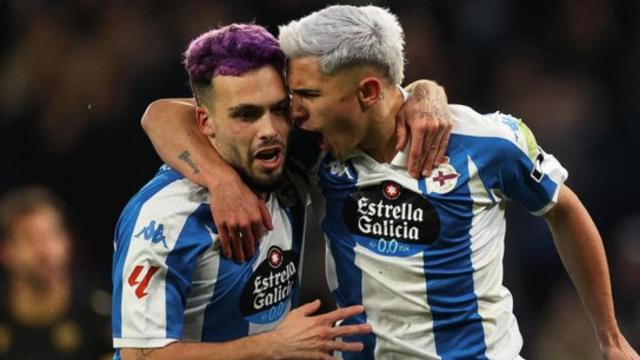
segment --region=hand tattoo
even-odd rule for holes
[[[194,175],[199,173],[199,169],[196,163],[190,158],[190,154],[189,151],[185,150],[179,155],[179,159],[180,159],[190,166],[193,171]]]

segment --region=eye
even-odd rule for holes
[[[290,104],[289,102],[285,102],[281,104],[280,104],[272,110],[273,113],[279,116],[288,116],[290,109]]]
[[[233,118],[238,119],[245,122],[255,121],[257,119],[261,116],[261,112],[257,111],[249,111],[241,110],[243,111],[234,112],[232,115]]]
[[[295,94],[305,99],[311,99],[318,98],[320,95],[321,94],[315,91],[305,90],[298,90],[294,92]]]

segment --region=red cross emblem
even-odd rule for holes
[[[440,186],[444,186],[447,181],[450,180],[455,179],[459,176],[458,175],[457,173],[444,174],[441,170],[437,171],[437,176],[433,177],[433,182],[438,182]]]
[[[386,198],[390,200],[394,200],[398,198],[400,194],[400,187],[396,183],[390,182],[388,182],[383,185],[383,194]]]
[[[274,246],[269,249],[268,256],[268,261],[271,267],[273,268],[277,268],[282,264],[283,260],[283,256],[282,251],[278,248]]]

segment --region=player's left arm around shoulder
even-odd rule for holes
[[[620,331],[615,318],[609,272],[605,251],[600,234],[590,215],[574,192],[567,185],[561,185],[558,196],[557,202],[544,216],[550,227],[558,253],[578,292],[587,313],[593,325],[602,351],[606,359],[638,359],[638,355],[630,346]]]

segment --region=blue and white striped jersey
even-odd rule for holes
[[[512,308],[511,293],[502,285],[505,226],[505,201],[512,198],[534,214],[541,215],[552,207],[567,173],[554,157],[542,151],[529,130],[522,121],[500,113],[481,115],[466,106],[452,105],[454,127],[446,153],[448,162],[439,166],[429,178],[412,179],[406,170],[406,155],[401,151],[390,164],[380,164],[359,149],[340,160],[324,154],[312,172],[319,189],[313,201],[327,240],[327,276],[330,287],[340,307],[363,303],[366,313],[353,319],[344,320],[343,324],[370,322],[374,334],[354,337],[365,344],[364,352],[340,354],[345,359],[518,359],[522,340]]]
[[[231,340],[273,329],[291,308],[297,306],[304,221],[306,204],[299,200],[292,186],[288,186],[271,195],[267,204],[275,229],[262,237],[257,254],[242,265],[220,256],[217,230],[210,214],[208,192],[165,165],[157,175],[130,200],[119,219],[115,235],[112,278],[114,291],[112,323],[114,348],[149,348],[162,347],[174,341],[218,342]]]

